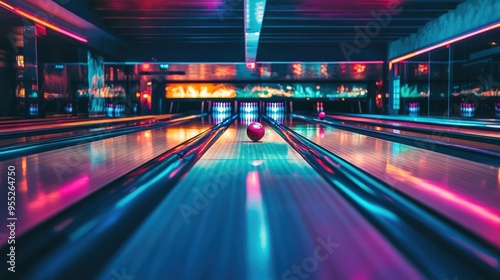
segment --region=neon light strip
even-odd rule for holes
[[[2,6],[10,10],[14,10],[14,7],[2,1],[0,1],[0,6]]]
[[[485,32],[495,29],[500,27],[500,23],[496,23],[482,28],[478,30],[466,34],[446,41],[417,51],[411,53],[394,59],[389,62],[389,67],[391,70],[393,62],[394,63],[396,63],[407,59],[433,50],[465,39]]]
[[[305,65],[314,64],[381,64],[385,63],[385,61],[381,61],[376,60],[372,61],[334,61],[314,62],[266,62],[259,62],[259,64],[295,64],[297,63]]]
[[[0,1],[0,6],[2,6],[8,9],[21,16],[31,20],[35,22],[48,28],[60,33],[69,37],[77,40],[81,42],[87,43],[88,41],[87,39],[81,36],[66,30],[62,28],[51,23],[41,19],[35,16],[16,7],[14,7],[2,1]]]
[[[305,65],[318,64],[333,64],[331,65],[338,64],[382,64],[386,62],[382,61],[333,61],[327,62],[329,61],[321,62],[288,62],[278,61],[276,62],[259,62],[260,65],[265,64],[296,64],[296,63]],[[238,62],[225,62],[221,63],[215,62],[199,62],[195,63],[189,62],[146,62],[153,65],[169,64],[170,66],[181,65],[236,65],[236,66],[240,65],[244,66],[246,63]],[[104,62],[105,65],[123,64],[128,65],[133,65],[146,63],[144,62]]]

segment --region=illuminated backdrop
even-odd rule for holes
[[[359,83],[329,84],[281,83],[245,84],[209,83],[202,83],[198,84],[192,83],[187,84],[168,84],[165,88],[166,98],[328,98],[332,99],[337,98],[365,98],[367,95],[367,85]]]

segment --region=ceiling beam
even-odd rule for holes
[[[262,26],[266,5],[266,0],[244,0],[244,22],[245,50],[245,60],[247,64],[250,68],[254,68],[256,60],[258,47]]]

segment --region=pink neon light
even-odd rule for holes
[[[87,39],[81,36],[66,30],[58,26],[46,21],[39,18],[19,8],[15,7],[12,6],[2,1],[0,1],[0,6],[2,6],[12,11],[17,14],[33,21],[37,23],[69,37],[85,43],[89,42],[88,41]]]
[[[418,183],[419,185],[428,191],[434,193],[443,198],[449,201],[453,202],[471,210],[480,216],[489,220],[496,223],[500,223],[500,217],[490,212],[486,209],[473,203],[468,201],[457,194],[447,191],[443,189],[425,181],[420,179]]]
[[[372,61],[335,61],[315,62],[300,62],[296,61],[294,62],[290,62],[289,63],[294,64],[382,64],[385,62],[383,61],[378,60],[374,60]],[[272,64],[287,63],[289,62],[285,62],[260,62],[258,63],[265,64]]]
[[[87,176],[80,178],[72,182],[67,185],[60,187],[59,188],[59,193],[60,193],[62,197],[67,196],[76,191],[81,190],[82,187],[88,186],[89,181],[89,177]]]
[[[248,173],[246,178],[247,198],[248,205],[256,206],[260,206],[262,202],[262,199],[258,175],[259,174],[255,171]]]
[[[455,193],[448,191],[425,180],[412,176],[409,172],[395,166],[389,165],[388,171],[392,173],[396,173],[408,180],[413,182],[415,187],[417,186],[426,191],[434,194],[446,200],[454,203],[464,208],[469,210],[479,216],[490,221],[494,223],[500,224],[500,217],[494,213],[490,212],[489,210],[474,203],[468,201],[463,197]]]
[[[10,10],[14,10],[14,7],[2,1],[0,1],[0,5]]]
[[[457,42],[476,35],[492,30],[496,28],[500,27],[500,23],[496,23],[491,25],[490,25],[480,29],[449,40],[420,50],[394,59],[389,62],[389,67],[391,68],[393,63],[396,63],[404,60],[435,49]]]
[[[35,200],[28,202],[28,208],[33,209],[44,207],[47,204],[52,203],[61,199],[62,198],[82,189],[82,187],[88,186],[89,181],[89,177],[85,176],[74,181],[66,185],[60,187],[55,191],[49,192],[51,193],[46,193],[40,192]]]

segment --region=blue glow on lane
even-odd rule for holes
[[[259,173],[256,171],[252,171],[247,174],[246,181],[246,212],[247,234],[247,279],[253,279],[257,280],[264,279],[274,279],[272,270],[271,251],[269,240],[269,229],[267,219],[267,212],[264,204],[262,198],[259,179]]]

